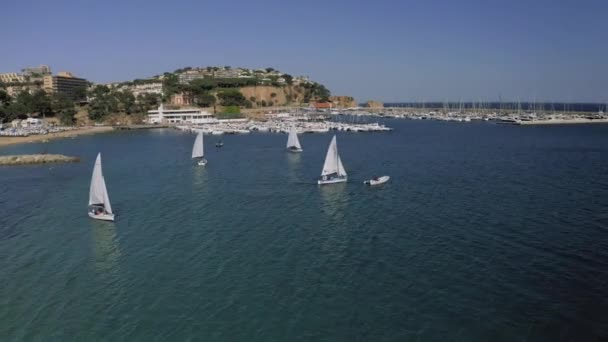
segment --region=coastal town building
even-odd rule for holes
[[[312,103],[312,105],[313,108],[318,110],[323,109],[329,109],[333,108],[333,103],[329,102],[316,102]]]
[[[206,71],[207,70],[191,70],[185,72],[178,75],[178,79],[180,84],[186,84],[196,79],[200,79],[211,76],[211,73]]]
[[[20,83],[25,82],[25,77],[22,75],[18,73],[13,72],[11,73],[4,73],[0,74],[0,82],[5,83]]]
[[[32,83],[15,83],[10,85],[5,88],[6,91],[9,96],[14,97],[18,95],[20,93],[25,91],[31,94],[33,94],[37,91],[42,89],[40,85]]]
[[[194,100],[192,95],[185,93],[179,93],[171,96],[170,100],[170,104],[172,105],[179,106],[188,106],[193,104]]]
[[[41,77],[47,75],[51,75],[51,70],[49,66],[45,65],[40,65],[36,67],[28,67],[21,70],[23,75],[25,76],[37,78],[35,77]]]
[[[216,78],[238,78],[240,74],[240,70],[236,69],[227,69],[226,68],[215,71],[214,76]]]
[[[148,111],[148,123],[155,124],[162,124],[166,123],[173,124],[197,124],[216,123],[217,119],[214,118],[212,113],[196,108],[176,109],[165,109],[162,103],[157,110],[152,110]]]
[[[21,120],[20,124],[22,128],[33,127],[41,127],[43,124],[43,120],[36,118],[26,118],[28,119]]]
[[[196,79],[209,78],[258,78],[262,82],[270,82],[274,79],[276,79],[278,83],[283,84],[287,81],[282,76],[284,75],[280,71],[272,69],[270,72],[265,69],[258,69],[256,70],[244,68],[218,67],[207,67],[205,68],[193,68],[186,70],[177,73],[179,82],[181,84],[186,84]]]
[[[47,93],[52,94],[57,93],[65,95],[71,97],[75,97],[76,91],[80,88],[85,88],[88,86],[88,82],[86,79],[74,77],[71,73],[67,72],[61,72],[54,76],[50,75],[44,76],[43,83],[43,88]]]
[[[148,83],[140,84],[129,87],[129,89],[133,94],[136,97],[146,94],[152,94],[162,96],[163,92],[163,86],[161,82],[155,82],[153,83]]]

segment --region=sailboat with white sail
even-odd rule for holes
[[[194,159],[198,159],[198,165],[203,166],[207,165],[207,161],[204,157],[204,150],[203,133],[199,132],[195,140],[192,152],[192,158]]]
[[[318,181],[318,185],[338,183],[347,181],[347,174],[342,163],[338,152],[336,136],[334,135],[329,146],[326,156],[323,168],[320,179]]]
[[[97,156],[94,167],[90,187],[88,216],[94,219],[108,221],[114,221],[114,215],[111,206],[104,178],[102,171],[101,158],[100,152]]]
[[[291,127],[288,138],[287,143],[287,149],[291,152],[302,152],[303,150],[298,139],[295,127]]]

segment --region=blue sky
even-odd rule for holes
[[[306,75],[326,85],[335,95],[353,95],[360,101],[375,99],[383,101],[484,100],[502,100],[575,101],[608,102],[608,1],[532,0],[444,1],[316,1],[184,1],[56,1],[2,0],[0,26],[3,37],[0,52],[0,72],[18,71],[24,66],[47,64],[55,71],[67,70],[96,82],[120,81],[147,77],[186,66],[226,65],[252,67],[274,67],[293,75]]]

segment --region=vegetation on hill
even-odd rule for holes
[[[241,89],[249,87],[273,87],[284,90],[285,96],[281,96],[282,102],[276,97],[277,91],[270,92],[276,95],[269,98],[257,98],[253,100],[248,96],[244,99],[238,99],[239,106],[245,107],[289,104],[293,102],[298,103],[307,103],[311,101],[320,101],[325,102],[329,100],[330,92],[326,87],[318,83],[300,79],[294,84],[294,77],[288,74],[282,73],[272,68],[253,70],[238,68],[234,69],[229,66],[222,67],[208,67],[204,69],[188,67],[177,69],[172,73],[168,72],[156,78],[162,78],[163,85],[164,101],[169,101],[172,95],[180,93],[191,94],[194,98],[194,103],[201,106],[209,106],[217,104],[212,100],[212,96],[216,97],[218,102],[222,102],[220,95],[227,89]],[[186,83],[180,83],[180,75],[185,73],[199,77]],[[238,72],[239,77],[221,77],[217,75],[227,75],[228,71],[232,75],[237,75],[233,72]]]
[[[234,109],[305,103],[313,101],[329,101],[330,93],[325,86],[301,77],[295,78],[289,74],[281,73],[273,68],[258,69],[254,70],[226,66],[222,67],[193,68],[189,66],[148,79],[138,79],[109,86],[103,85],[91,86],[88,91],[84,88],[78,89],[69,97],[59,94],[48,94],[40,88],[42,82],[11,84],[0,84],[0,122],[6,122],[19,118],[23,119],[29,116],[56,117],[64,124],[73,124],[77,113],[80,122],[82,112],[91,120],[96,121],[111,120],[113,115],[144,116],[148,110],[156,108],[160,101],[169,102],[172,96],[178,94],[186,94],[192,97],[194,105],[202,107],[214,107],[219,105],[225,108],[220,115],[239,118],[241,112]],[[135,97],[129,87],[162,82],[163,93],[162,100],[157,94],[149,93]],[[5,90],[7,86],[29,86],[35,86],[41,89],[31,92],[31,88],[25,88],[13,97]],[[180,82],[180,74],[192,72],[198,77],[186,83]]]
[[[98,121],[102,120],[110,114],[123,114],[127,115],[138,114],[144,114],[149,110],[158,106],[158,98],[152,94],[145,94],[141,95],[136,98],[131,91],[127,90],[124,91],[114,90],[104,85],[100,85],[93,88],[89,93],[88,113],[91,120]]]
[[[31,115],[42,117],[57,117],[64,124],[72,124],[76,113],[75,103],[72,99],[61,94],[48,94],[41,89],[31,94],[29,92],[23,91],[13,98],[4,90],[0,88],[0,121],[4,123],[17,119],[24,119]]]
[[[240,107],[238,106],[232,105],[234,106],[230,106],[224,107],[224,110],[219,113],[216,114],[217,118],[222,119],[233,119],[242,118],[243,116],[240,111]]]

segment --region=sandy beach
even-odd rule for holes
[[[92,134],[103,133],[108,132],[114,130],[114,127],[104,126],[99,127],[85,127],[72,130],[55,133],[51,133],[44,135],[33,135],[25,137],[0,137],[0,147],[5,146],[26,143],[40,142],[46,140],[74,137],[76,136]]]

